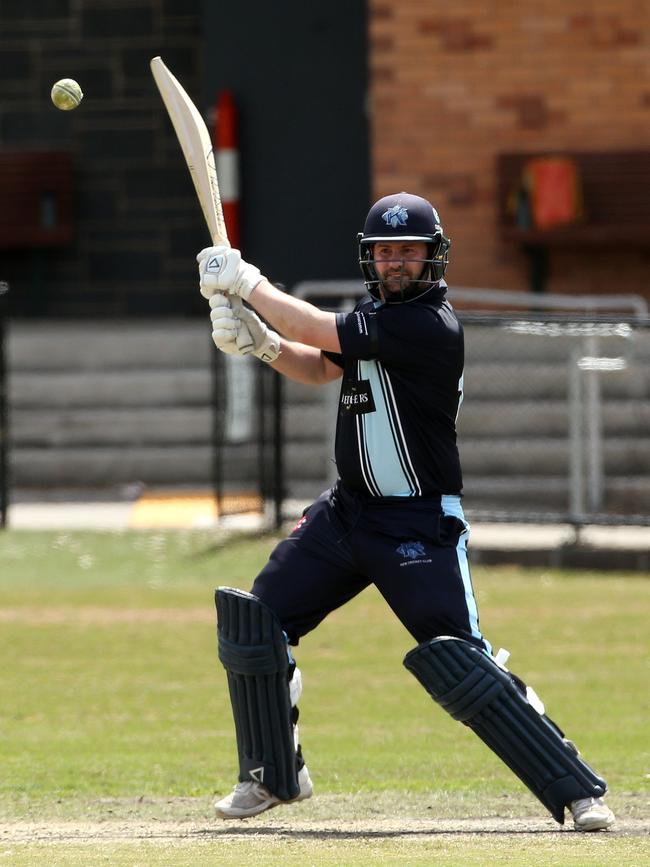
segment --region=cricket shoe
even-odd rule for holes
[[[237,783],[231,794],[218,801],[214,804],[217,817],[225,819],[234,818],[242,819],[254,816],[264,811],[282,804],[293,803],[312,797],[313,791],[312,783],[306,764],[298,772],[299,794],[291,800],[282,800],[272,793],[262,784],[254,780]]]
[[[573,816],[575,829],[579,831],[596,831],[609,829],[615,823],[615,817],[613,813],[601,798],[596,798],[590,797],[572,801],[569,808]]]

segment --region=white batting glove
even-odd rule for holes
[[[201,294],[208,299],[217,293],[226,293],[239,296],[244,300],[248,299],[253,290],[264,277],[256,267],[242,260],[240,250],[222,245],[204,248],[197,256],[199,268]]]
[[[238,322],[227,297],[222,294],[215,294],[210,300],[210,317],[212,324],[212,336],[215,343],[220,349],[229,343],[236,343],[238,328]]]
[[[211,315],[213,326],[213,339],[220,351],[243,355],[251,353],[261,360],[268,363],[276,360],[280,353],[280,336],[265,324],[253,310],[244,306],[238,298],[229,299],[222,295],[215,295],[210,299]],[[243,344],[243,334],[249,342],[247,348],[239,348],[238,344]],[[232,300],[232,307],[227,303]]]
[[[238,311],[243,306],[241,300],[233,296],[229,297],[220,293],[213,296],[210,301],[211,307],[212,337],[216,347],[227,354],[244,355],[254,352],[255,346],[248,329],[238,318]]]

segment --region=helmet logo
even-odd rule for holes
[[[386,224],[390,226],[394,229],[406,225],[408,218],[408,212],[406,208],[398,204],[383,213],[382,218]]]

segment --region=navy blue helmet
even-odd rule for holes
[[[363,232],[358,234],[359,250],[359,262],[367,289],[374,298],[382,301],[381,282],[375,269],[374,244],[378,242],[392,242],[403,243],[412,241],[427,243],[427,257],[423,262],[422,271],[418,279],[411,282],[411,286],[400,293],[399,302],[413,300],[441,283],[448,265],[448,252],[451,242],[444,234],[437,211],[427,199],[404,192],[380,198],[371,208],[366,219]]]

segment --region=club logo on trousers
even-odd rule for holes
[[[259,783],[264,783],[264,766],[262,766],[257,768],[249,770],[249,774],[251,778],[255,781]]]
[[[406,566],[410,565],[432,563],[431,558],[427,558],[427,553],[424,544],[418,541],[410,541],[401,543],[395,550],[404,560],[399,566]]]
[[[410,542],[405,542],[399,545],[396,551],[405,559],[413,560],[426,555],[426,551],[423,544],[421,542],[414,541]]]

